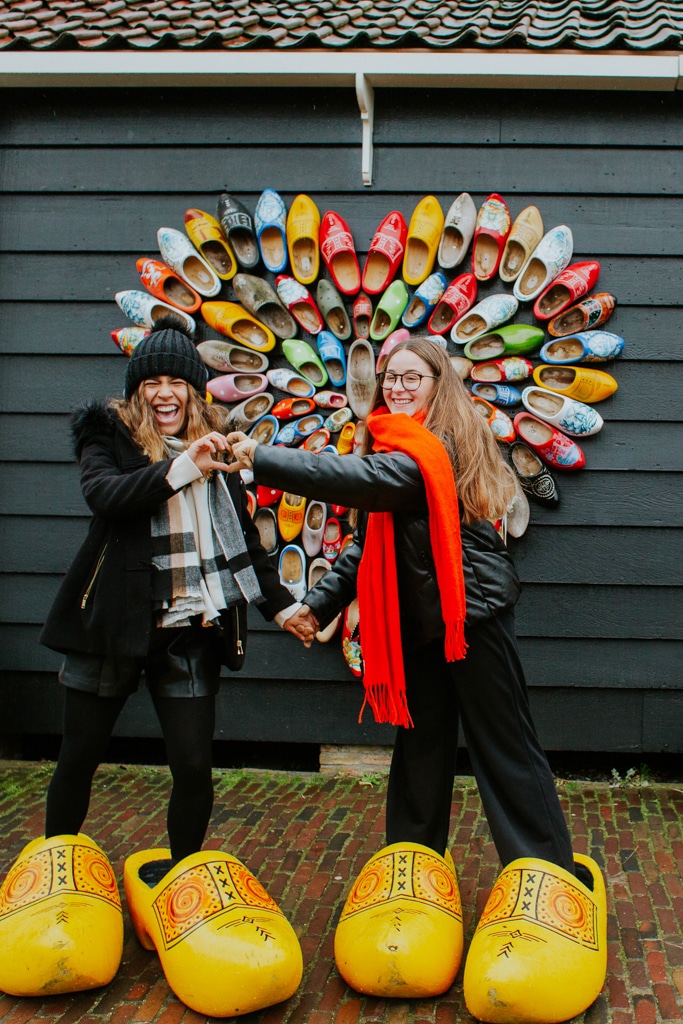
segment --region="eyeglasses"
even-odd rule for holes
[[[397,381],[400,381],[403,388],[408,391],[416,391],[420,386],[423,379],[436,379],[435,375],[427,375],[421,374],[415,371],[409,371],[402,374],[398,374],[391,371],[384,371],[377,374],[377,379],[382,389],[388,390],[392,389]]]

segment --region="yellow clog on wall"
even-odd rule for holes
[[[203,303],[201,309],[202,315],[209,326],[249,348],[263,352],[269,351],[274,348],[276,339],[274,333],[237,303],[217,301]]]
[[[428,195],[419,202],[412,215],[408,228],[402,272],[403,280],[410,285],[418,285],[429,276],[434,265],[444,225],[444,214],[436,197]]]
[[[616,392],[618,388],[617,381],[607,372],[579,366],[541,364],[533,369],[533,379],[538,386],[588,404],[592,404],[604,400]]]
[[[285,491],[278,507],[278,529],[283,540],[289,542],[295,539],[302,531],[304,523],[306,502],[307,498]]]
[[[185,211],[185,229],[189,239],[211,266],[219,278],[223,280],[230,280],[235,276],[238,266],[234,253],[224,234],[220,224],[217,219],[207,212],[195,208]]]
[[[317,205],[306,195],[300,194],[293,200],[287,216],[286,229],[287,244],[293,275],[303,285],[311,284],[317,278],[319,271],[319,239],[321,218]]]
[[[445,992],[453,982],[461,960],[463,944],[462,914],[456,874],[450,854],[443,858],[433,850],[420,844],[399,843],[388,846],[372,857],[359,874],[346,901],[335,936],[335,959],[340,974],[351,987],[362,993],[379,997],[428,998]]]
[[[81,991],[107,985],[118,971],[123,944],[123,924],[119,892],[111,864],[99,846],[83,834],[36,839],[27,845],[13,864],[0,890],[0,990],[14,996],[47,996]]]
[[[186,857],[170,870],[156,886],[150,887],[139,876],[139,869],[151,861],[170,859],[169,849],[151,849],[128,857],[124,869],[124,882],[129,910],[138,939],[146,949],[156,949],[169,986],[183,1003],[198,1013],[212,1017],[228,1017],[253,1012],[290,998],[300,983],[303,967],[301,949],[293,929],[273,900],[250,871],[237,858],[219,851],[203,851]]]
[[[579,1015],[593,1003],[604,985],[607,961],[607,922],[605,885],[600,869],[591,858],[576,854],[574,860],[587,867],[593,879],[592,891],[573,875],[547,861],[525,858],[514,861],[503,870],[491,893],[474,935],[467,957],[464,975],[464,993],[467,1009],[477,1019],[488,1024],[557,1024]]]

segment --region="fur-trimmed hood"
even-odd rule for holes
[[[72,446],[77,459],[80,459],[83,448],[87,442],[97,435],[113,436],[121,421],[113,408],[106,403],[98,400],[91,400],[76,408],[72,414],[71,429]]]

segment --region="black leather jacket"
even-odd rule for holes
[[[402,636],[405,647],[415,648],[445,634],[429,532],[428,506],[423,479],[417,463],[403,453],[374,454],[366,456],[318,454],[278,447],[258,446],[254,459],[254,474],[257,482],[322,501],[357,508],[361,513],[354,543],[346,548],[333,567],[307,595],[306,600],[323,627],[354,598],[368,512],[389,511],[393,513]],[[481,521],[461,527],[462,555],[467,607],[466,626],[473,626],[514,605],[519,597],[519,581],[510,554],[490,522]]]

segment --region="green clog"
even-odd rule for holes
[[[409,301],[409,294],[403,280],[396,280],[384,292],[375,311],[370,329],[370,336],[372,340],[383,341],[396,327]]]
[[[485,334],[466,344],[463,353],[468,358],[474,361],[499,358],[505,356],[515,356],[531,352],[540,346],[544,338],[544,331],[538,328],[523,324],[511,324]]]
[[[289,362],[299,373],[303,377],[316,387],[323,387],[328,381],[328,374],[322,362],[317,354],[309,344],[299,339],[291,338],[282,341],[282,351]]]

